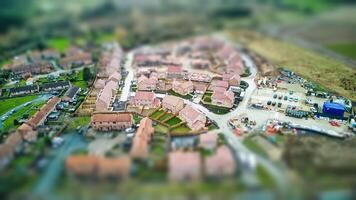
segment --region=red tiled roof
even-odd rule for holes
[[[131,122],[132,118],[132,115],[127,113],[94,113],[92,116],[91,121],[94,122]]]

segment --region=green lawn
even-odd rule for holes
[[[160,115],[165,111],[161,110],[159,110],[155,111],[154,113],[152,113],[150,117],[155,118],[153,119],[157,119],[159,115]]]
[[[208,127],[209,132],[211,130],[219,129],[218,128],[215,124],[210,124]]]
[[[1,103],[0,110],[0,115],[2,115],[13,108],[23,104],[29,101],[36,99],[39,96],[35,95],[31,95],[27,96],[11,98],[4,100],[0,100],[0,105]]]
[[[209,104],[202,104],[212,112],[216,114],[222,114],[220,115],[230,112],[230,108],[222,107]]]
[[[340,44],[332,44],[326,45],[326,47],[333,51],[337,53],[351,58],[356,59],[356,43],[342,43]]]
[[[135,124],[139,124],[142,118],[140,115],[135,114],[134,113],[133,118]]]
[[[169,131],[168,127],[164,126],[160,124],[158,124],[154,127],[155,131],[155,132],[160,133],[167,133]]]
[[[184,124],[182,125],[172,129],[172,132],[178,134],[185,134],[190,132],[192,130],[186,125]]]
[[[170,117],[174,115],[170,113],[167,113],[165,114],[161,117],[159,119],[160,121],[164,121],[164,120],[169,118]]]
[[[169,95],[173,95],[179,97],[190,100],[191,98],[192,100],[193,95],[192,94],[182,95],[181,95],[177,93],[172,90],[169,90],[168,93]]]
[[[3,122],[3,127],[2,131],[6,132],[7,131],[13,128],[16,128],[20,125],[15,125],[14,122],[15,119],[19,119],[20,118],[25,114],[29,114],[29,117],[33,116],[37,111],[39,107],[40,107],[47,101],[41,101],[43,102],[38,102],[34,104],[29,105],[19,110]]]
[[[71,43],[69,39],[65,38],[54,38],[56,39],[51,39],[47,40],[47,44],[50,48],[54,48],[61,52],[64,52],[65,49],[70,46]]]
[[[181,121],[178,117],[174,117],[169,120],[165,122],[167,124],[171,126],[175,125],[181,122]]]
[[[81,117],[77,117],[71,118],[71,120],[68,126],[68,129],[73,130],[74,130],[79,126],[84,126],[89,124],[91,119],[92,118],[88,116],[85,116]]]

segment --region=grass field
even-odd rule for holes
[[[157,119],[159,115],[160,115],[165,111],[161,110],[159,110],[155,111],[154,113],[152,113],[150,117],[155,118],[153,119]]]
[[[173,133],[182,134],[188,133],[192,130],[186,125],[184,124],[182,125],[172,129],[172,131]]]
[[[61,52],[64,52],[65,49],[70,46],[70,40],[66,38],[54,38],[56,39],[51,39],[47,40],[47,44],[50,48],[54,48]]]
[[[356,59],[356,43],[343,44],[339,43],[341,44],[334,44],[326,45],[326,47],[333,51],[337,53],[351,58]]]
[[[160,124],[159,124],[154,127],[155,131],[155,132],[162,133],[167,133],[169,131],[168,127],[166,127]]]
[[[171,126],[175,125],[181,122],[181,121],[178,117],[174,117],[169,120],[165,122],[167,124]]]
[[[164,120],[169,118],[170,117],[174,115],[170,113],[166,113],[158,119],[161,121],[165,121]]]
[[[250,138],[246,138],[243,142],[243,143],[247,148],[256,153],[262,156],[267,157],[267,153],[263,150],[263,148],[259,146],[256,142],[254,142],[252,137],[248,137]]]
[[[84,117],[77,117],[71,118],[71,120],[68,126],[69,131],[70,130],[74,130],[79,126],[84,126],[89,124],[91,118],[87,116],[82,116]]]
[[[312,81],[324,87],[330,91],[349,98],[356,102],[356,70],[330,58],[324,57],[316,53],[306,49],[281,41],[272,38],[258,33],[246,30],[231,30],[226,33],[234,40],[238,42],[267,59],[278,67],[283,67],[293,71],[310,81]]]
[[[4,100],[0,100],[0,105],[1,103],[0,110],[0,115],[2,115],[13,108],[23,104],[27,102],[37,98],[39,96],[34,95],[30,95],[30,96],[17,97]]]

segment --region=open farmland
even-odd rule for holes
[[[242,43],[248,48],[266,58],[273,64],[277,65],[277,67],[285,67],[304,77],[309,80],[313,81],[334,92],[352,99],[354,101],[356,101],[356,70],[332,59],[321,56],[309,50],[304,49],[297,46],[273,39],[273,38],[262,35],[258,33],[246,30],[233,30],[227,32],[233,39]]]

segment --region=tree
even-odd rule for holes
[[[91,72],[92,71],[88,68],[86,66],[83,70],[83,79],[86,81],[90,81],[92,79],[93,75]]]

